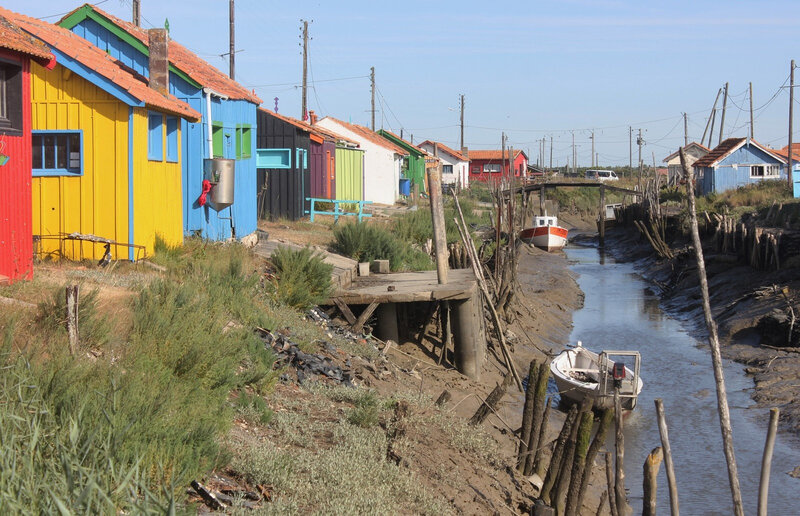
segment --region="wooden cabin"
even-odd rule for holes
[[[788,160],[770,149],[749,138],[728,138],[693,164],[695,175],[702,186],[700,193],[704,195],[711,193],[718,193],[767,180],[786,180],[786,164]]]
[[[49,46],[58,63],[52,68],[32,62],[30,72],[33,234],[39,239],[38,253],[43,257],[98,260],[110,254],[110,258],[138,260],[153,252],[156,235],[173,245],[183,242],[181,187],[182,154],[180,146],[182,121],[197,122],[201,114],[168,92],[166,81],[146,80],[107,53],[67,30],[46,22],[0,9],[0,13]],[[166,60],[153,59],[153,67],[166,67]],[[165,29],[152,29],[164,37]]]
[[[52,68],[55,64],[55,58],[46,45],[29,35],[5,16],[0,15],[0,114],[0,285],[23,279],[31,279],[33,275],[33,254],[31,168],[31,124],[30,73],[31,61],[37,65]]]
[[[505,156],[501,150],[469,150],[470,168],[469,181],[495,182],[512,175],[516,177],[524,177],[527,170],[528,159],[526,154],[520,150],[513,150],[513,166],[509,167],[508,159],[509,151],[505,150]]]
[[[195,111],[203,114],[203,121],[182,120],[180,130],[185,136],[181,141],[183,189],[181,199],[185,235],[195,234],[211,240],[241,239],[253,235],[257,228],[255,136],[256,110],[261,101],[257,96],[174,40],[168,40],[167,51],[169,62],[168,79],[169,93],[185,102]],[[149,77],[148,60],[152,50],[147,31],[89,4],[85,4],[67,15],[57,23],[61,26],[69,29],[143,76]],[[208,203],[202,206],[197,202],[201,194],[204,175],[204,158],[228,158],[235,161],[234,201],[230,206],[216,212]]]

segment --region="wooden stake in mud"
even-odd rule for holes
[[[535,387],[539,368],[538,361],[534,359],[530,363],[529,367],[528,382],[523,410],[522,427],[522,432],[517,464],[517,468],[524,472],[526,462],[528,453],[528,443],[530,439],[534,409]]]
[[[535,469],[534,473],[541,479],[545,479],[546,469],[545,461],[543,459],[544,449],[546,448],[545,444],[550,412],[552,404],[552,397],[550,397],[545,399],[545,408],[543,413],[538,442],[538,446],[535,452],[533,465]]]
[[[559,475],[557,480],[554,494],[551,498],[551,505],[556,506],[559,514],[564,514],[564,506],[566,495],[569,489],[572,469],[578,442],[578,434],[582,426],[583,418],[587,412],[591,412],[592,401],[587,398],[580,405],[578,415],[570,433],[569,438],[565,447],[560,467]]]
[[[770,411],[770,419],[768,429],[767,437],[763,454],[760,481],[758,500],[758,516],[766,516],[768,513],[768,498],[770,478],[771,467],[774,445],[780,413],[778,408],[772,408]]]
[[[643,516],[656,516],[657,487],[657,477],[663,457],[662,447],[657,447],[648,455],[643,466],[643,508],[642,512]]]
[[[68,335],[70,354],[75,355],[79,341],[78,317],[79,303],[79,285],[66,286],[66,327]]]
[[[554,485],[559,472],[561,462],[568,437],[571,432],[572,427],[576,422],[578,414],[578,409],[577,405],[573,405],[567,415],[564,422],[556,442],[551,458],[546,478],[540,494],[541,499],[548,503],[550,502],[550,493]]]
[[[579,499],[580,487],[586,465],[587,452],[589,448],[594,416],[591,410],[586,411],[588,412],[583,413],[580,426],[577,435],[577,439],[568,492],[566,494],[566,508],[565,512],[559,511],[559,514],[565,514],[568,516],[576,516],[580,513],[581,500]]]
[[[671,516],[679,516],[679,507],[677,487],[669,440],[668,431],[662,399],[659,398],[654,400],[657,414],[658,423],[665,463],[670,499]]]
[[[543,361],[539,366],[534,393],[533,415],[532,420],[531,431],[529,435],[528,447],[529,453],[525,462],[524,475],[531,475],[534,470],[536,453],[541,445],[540,441],[541,427],[547,424],[543,417],[545,409],[547,384],[549,379],[549,365],[547,361]]]
[[[585,465],[578,493],[577,503],[577,507],[581,507],[588,488],[593,468],[594,460],[600,448],[605,444],[606,435],[614,416],[613,410],[605,409],[601,416],[595,436],[586,455]]]
[[[433,230],[434,241],[436,253],[436,261],[438,281],[439,284],[446,284],[448,280],[448,257],[443,202],[441,184],[441,164],[428,170],[428,183]],[[438,156],[437,148],[434,144],[434,156]]]
[[[624,485],[624,449],[623,416],[618,388],[615,388],[614,394],[615,414],[615,449],[616,453],[615,462],[615,483],[614,481],[616,506],[619,514],[623,515],[627,514],[628,503]]]
[[[709,341],[717,393],[718,412],[722,437],[735,516],[744,516],[743,505],[733,444],[733,438],[719,342],[716,325],[711,312],[709,292],[702,248],[698,229],[694,191],[692,177],[687,163],[685,151],[682,147],[680,151],[680,159],[686,183],[690,214],[692,239],[697,262],[697,268],[701,289],[705,319],[709,334]]]
[[[605,245],[605,186],[601,185],[599,188],[600,192],[600,199],[599,228],[598,226],[599,234],[599,245],[602,249]]]
[[[613,468],[613,462],[611,452],[606,452],[605,455],[606,475],[607,485],[607,491],[609,494],[608,499],[611,516],[619,516],[616,504]]]
[[[508,387],[512,382],[512,378],[511,375],[506,375],[501,383],[494,388],[469,421],[469,424],[474,425],[480,424],[487,418],[490,413],[494,412],[498,404],[505,394]]]

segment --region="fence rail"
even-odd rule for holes
[[[306,214],[310,215],[310,221],[314,223],[315,215],[333,215],[336,223],[340,216],[357,216],[359,223],[363,218],[372,216],[372,214],[364,213],[364,204],[372,204],[372,201],[358,200],[339,200],[319,198],[306,198],[306,201],[311,201],[310,210],[305,210]],[[334,207],[334,211],[319,211],[315,209],[316,202],[333,203]],[[340,205],[358,205],[358,211],[345,211]]]

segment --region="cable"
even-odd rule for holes
[[[369,75],[359,76],[327,79],[317,80],[312,79],[311,83],[313,84],[326,82],[330,82],[352,80],[356,79],[369,78]],[[256,88],[278,86],[290,86],[299,87],[303,85],[301,83],[293,82],[287,83],[275,83],[271,84],[251,85],[247,86],[251,88]]]

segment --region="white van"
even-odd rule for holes
[[[585,173],[585,178],[594,180],[603,181],[615,181],[619,180],[619,178],[614,171],[608,170],[587,170]]]

